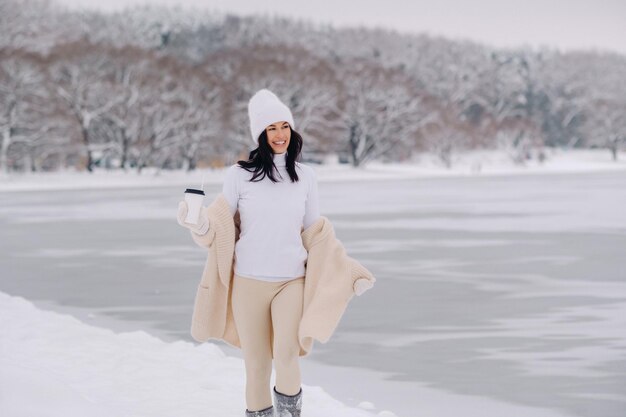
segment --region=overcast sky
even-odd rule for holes
[[[387,27],[404,32],[422,32],[454,38],[464,38],[502,47],[529,45],[535,47],[542,45],[566,50],[588,48],[616,51],[626,55],[626,0],[427,0],[241,0],[109,0],[95,2],[91,0],[56,0],[61,3],[74,7],[98,8],[102,10],[119,10],[128,5],[151,3],[205,8],[245,15],[256,13],[275,14],[331,23],[338,27],[359,25]]]

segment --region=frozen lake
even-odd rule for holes
[[[318,385],[349,405],[365,397],[403,417],[419,416],[423,390],[431,389],[469,398],[487,398],[524,407],[524,415],[624,417],[626,401],[626,172],[331,182],[320,182],[321,212],[332,221],[349,254],[369,268],[377,277],[376,287],[351,303],[329,344],[316,343],[312,355],[302,361],[304,383]],[[27,298],[42,308],[71,313],[85,322],[118,330],[145,330],[165,340],[191,340],[189,329],[193,300],[206,255],[175,221],[175,212],[183,190],[166,186],[146,189],[127,189],[21,192],[0,192],[0,291]],[[207,203],[222,188],[209,185]],[[218,343],[228,354],[240,356],[240,352]],[[454,410],[454,404],[441,404],[441,410]]]

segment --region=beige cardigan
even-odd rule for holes
[[[308,253],[305,276],[303,311],[299,327],[300,357],[310,353],[314,339],[326,344],[336,328],[349,302],[355,294],[353,285],[359,278],[367,281],[359,281],[369,287],[376,281],[373,275],[364,267],[355,260],[347,256],[345,249],[341,243],[335,236],[334,230],[329,220],[323,216],[301,233],[302,241]],[[240,227],[239,210],[232,217],[226,198],[220,192],[209,206],[201,208],[209,218],[210,226],[206,234],[201,236],[191,232],[193,240],[202,247],[208,249],[208,256],[196,294],[191,327],[191,335],[197,342],[204,342],[211,338],[222,340],[235,347],[242,348],[233,317],[231,302],[231,291],[234,272],[234,246],[239,237]],[[273,345],[273,333],[271,339]]]

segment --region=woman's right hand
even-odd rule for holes
[[[177,220],[178,224],[192,231],[198,235],[202,235],[206,234],[209,228],[209,220],[204,211],[205,210],[201,210],[198,225],[184,222],[188,212],[188,205],[184,200],[179,202],[177,216]]]

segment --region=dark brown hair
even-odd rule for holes
[[[249,157],[247,161],[241,160],[237,162],[238,165],[249,172],[255,172],[250,181],[261,181],[267,175],[271,181],[277,182],[274,171],[278,172],[273,161],[273,151],[268,143],[266,131],[264,129],[258,139],[259,146],[250,152]],[[290,127],[291,132],[290,141],[287,149],[286,162],[286,168],[292,182],[297,182],[299,179],[295,167],[295,162],[299,160],[302,148],[303,142],[301,135]]]

